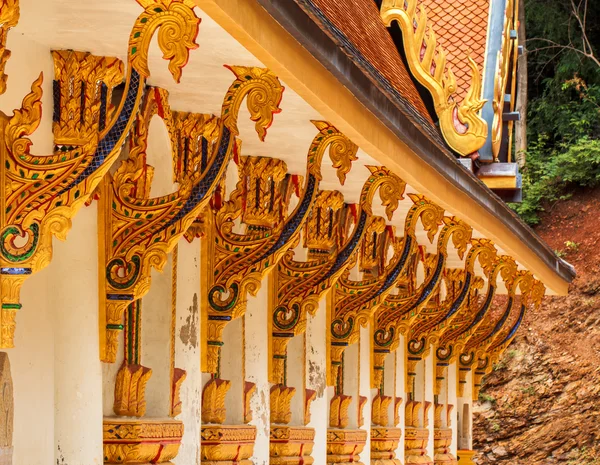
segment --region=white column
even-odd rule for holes
[[[458,417],[457,413],[458,409],[457,388],[457,362],[450,364],[447,370],[447,386],[448,404],[455,406],[448,418],[449,423],[451,424],[452,436],[451,452],[456,458],[458,441]]]
[[[429,428],[429,439],[427,451],[429,457],[433,458],[435,454],[434,453],[434,395],[435,373],[435,351],[432,347],[429,354],[423,361],[424,369],[425,389],[424,393],[425,395],[424,400],[427,402],[431,402],[431,407],[428,412]]]
[[[49,298],[55,313],[55,360],[54,369],[55,391],[55,413],[54,418],[55,440],[54,462],[75,465],[101,464],[103,460],[102,441],[102,371],[99,356],[98,319],[98,304],[97,203],[89,207],[83,208],[74,220],[67,243],[55,242],[52,274],[48,274]]]
[[[227,413],[225,423],[232,425],[243,423],[244,413],[243,393],[244,389],[244,364],[242,355],[244,351],[244,342],[242,337],[244,329],[244,318],[239,318],[228,323],[223,332],[223,338],[224,344],[221,349],[220,378],[231,381],[231,387],[227,393],[226,400]]]
[[[326,298],[320,300],[319,310],[314,317],[308,316],[306,335],[306,387],[316,391],[316,397],[311,406],[311,420],[308,426],[315,428],[315,442],[312,455],[315,464],[325,464],[327,452],[327,430],[329,422],[329,399],[327,393],[327,347],[326,343],[328,327],[327,322],[327,308]],[[332,391],[333,387],[328,389]]]
[[[296,391],[290,406],[292,415],[292,419],[289,425],[303,425],[304,417],[305,361],[305,335],[301,334],[291,339],[288,344],[287,353],[287,385],[291,387],[295,387]]]
[[[256,297],[249,297],[245,320],[245,370],[247,380],[256,384],[256,391],[252,398],[250,405],[253,415],[252,425],[256,425],[256,440],[252,460],[255,465],[267,465],[269,461],[270,405],[270,384],[268,380],[269,329],[268,320],[268,279],[264,278],[261,288]]]
[[[403,401],[398,411],[399,411],[400,423],[394,426],[402,428],[402,435],[399,442],[398,448],[396,451],[396,457],[400,459],[404,463],[405,445],[405,433],[406,429],[405,420],[405,407],[408,400],[406,390],[405,392],[406,380],[405,353],[405,340],[404,336],[400,336],[400,341],[398,349],[396,351],[396,392],[395,390],[396,397],[401,397]]]
[[[140,349],[141,353],[140,360],[142,365],[152,369],[152,374],[146,386],[146,417],[153,418],[165,418],[169,416],[171,403],[170,396],[171,383],[170,376],[171,306],[172,300],[171,289],[172,254],[170,254],[162,272],[152,270],[151,275],[152,281],[150,289],[142,299],[141,314],[141,342]]]
[[[200,326],[201,322],[199,301],[200,283],[200,265],[201,261],[199,240],[190,244],[185,240],[180,240],[178,246],[177,275],[177,297],[175,331],[175,367],[185,370],[187,374],[180,391],[180,396],[182,404],[182,413],[176,418],[184,422],[184,434],[178,456],[174,461],[176,465],[200,465],[201,403],[202,387],[200,356]]]
[[[459,431],[458,440],[459,438],[458,449],[467,450],[472,450],[472,421],[473,371],[469,371],[466,378],[466,383],[464,389],[463,397],[458,397],[458,420],[459,424],[458,429]]]
[[[371,341],[372,343],[370,323],[367,327],[360,327],[359,356],[360,369],[358,383],[358,395],[368,398],[362,410],[364,422],[362,429],[367,430],[367,436],[365,448],[360,455],[361,461],[366,464],[371,462],[370,454],[371,450],[371,415],[373,392],[376,391],[371,389]]]

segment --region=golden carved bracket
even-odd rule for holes
[[[189,0],[139,0],[144,10],[134,24],[128,44],[128,65],[124,96],[115,112],[110,106],[111,91],[122,79],[122,64],[118,59],[100,57],[78,52],[54,52],[56,79],[56,106],[54,114],[55,154],[41,157],[30,154],[31,141],[27,137],[35,131],[41,120],[42,75],[32,84],[32,91],[23,101],[22,108],[15,111],[12,117],[0,114],[0,123],[4,143],[0,149],[0,178],[3,194],[0,204],[0,280],[2,296],[2,323],[0,347],[13,347],[15,313],[20,307],[19,296],[20,288],[26,277],[45,267],[51,260],[53,235],[64,240],[71,225],[71,219],[87,200],[115,160],[137,114],[149,72],[147,66],[148,47],[153,34],[158,31],[158,45],[163,51],[173,77],[178,81],[191,49],[197,48],[195,41],[200,20],[193,13],[194,3]],[[1,40],[5,41],[7,28],[15,24],[18,17],[18,1],[4,2],[0,13],[7,22],[2,27]],[[6,50],[2,50],[2,69],[8,57]],[[1,73],[2,88],[6,77]]]
[[[300,184],[299,176],[287,175],[287,167],[283,161],[264,157],[245,157],[240,160],[239,181],[229,200],[209,213],[207,238],[203,242],[208,259],[203,282],[205,298],[203,307],[208,329],[206,357],[203,361],[203,371],[213,373],[217,372],[223,329],[228,322],[244,315],[246,309],[248,294],[256,295],[263,276],[272,268],[277,265],[289,249],[295,246],[317,196],[321,175],[321,162],[327,150],[332,159],[352,159],[359,148],[330,124],[322,121],[312,121],[318,131],[309,148],[307,156],[307,171],[301,191],[299,202],[292,213],[287,214],[293,184]],[[233,232],[233,222],[239,218],[246,230],[242,233]],[[280,372],[274,381],[281,383],[285,381],[280,363],[273,366]],[[285,352],[285,340],[275,349]]]
[[[256,122],[258,135],[263,138],[277,111],[283,89],[276,77],[267,70],[256,68],[230,67],[236,76],[225,97],[220,118],[204,114],[172,112],[168,104],[168,94],[163,89],[151,88],[146,97],[143,110],[132,134],[129,156],[114,174],[104,179],[101,201],[100,228],[104,233],[104,247],[102,261],[106,267],[105,289],[101,296],[104,302],[105,332],[101,334],[104,361],[111,362],[115,360],[123,312],[129,301],[141,298],[150,288],[151,268],[162,270],[167,260],[167,255],[197,218],[219,185],[229,162],[238,148],[237,133],[237,116],[242,103],[246,97],[252,120]],[[174,193],[159,197],[149,197],[153,169],[146,162],[149,120],[156,114],[163,118],[170,134],[174,162],[174,175],[180,188]]]

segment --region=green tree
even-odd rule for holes
[[[592,187],[600,184],[600,63],[598,54],[600,47],[600,2],[565,0],[525,0],[527,34],[531,38],[527,41],[528,65],[528,137],[527,164],[523,171],[524,198],[522,203],[512,206],[530,225],[539,222],[538,214],[545,206],[569,195],[574,187]]]

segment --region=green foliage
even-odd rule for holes
[[[539,213],[545,208],[551,207],[555,202],[569,197],[575,188],[600,186],[600,67],[592,60],[568,48],[557,48],[551,44],[566,44],[581,49],[581,31],[571,12],[571,0],[525,0],[527,34],[528,62],[529,87],[527,164],[523,171],[523,203],[511,205],[526,222],[533,225],[539,222]],[[586,33],[592,44],[600,44],[600,2],[589,2]],[[600,50],[593,50],[598,58]]]
[[[479,401],[482,402],[491,402],[489,403],[494,404],[496,403],[496,399],[492,396],[483,392],[480,391],[478,398]]]

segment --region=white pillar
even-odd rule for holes
[[[180,396],[182,404],[182,412],[178,417],[184,424],[184,433],[179,453],[174,462],[178,465],[200,465],[201,402],[202,388],[202,382],[200,360],[200,326],[201,322],[199,298],[200,286],[200,246],[197,240],[190,244],[185,240],[180,240],[178,246],[177,273],[177,296],[175,330],[175,367],[185,370],[187,374],[180,391]]]
[[[456,457],[458,445],[458,417],[457,413],[458,409],[457,388],[457,365],[455,361],[454,363],[450,364],[447,370],[447,388],[448,404],[453,405],[454,407],[448,419],[449,423],[451,424],[452,436],[451,453]]]
[[[363,451],[360,455],[361,461],[366,464],[371,462],[370,454],[371,450],[371,415],[373,392],[371,388],[371,329],[370,324],[366,327],[360,327],[359,356],[360,370],[358,374],[358,395],[368,398],[367,399],[362,411],[364,424],[361,428],[367,431],[366,445]]]
[[[152,369],[152,374],[146,386],[146,418],[167,418],[170,412],[171,401],[170,396],[171,383],[170,376],[171,306],[172,300],[171,289],[172,254],[169,254],[168,260],[161,273],[153,269],[151,275],[152,281],[150,289],[142,299],[141,316],[141,331],[140,360],[142,365]]]
[[[252,398],[250,405],[253,415],[251,424],[256,426],[256,440],[252,460],[255,465],[265,465],[269,464],[270,414],[270,384],[268,380],[269,329],[268,318],[268,279],[264,278],[261,288],[256,297],[249,297],[245,320],[245,367],[246,377],[248,381],[255,383],[256,391]]]
[[[423,361],[424,369],[425,389],[424,393],[425,395],[424,400],[431,403],[431,407],[428,412],[429,428],[429,439],[427,451],[429,457],[433,458],[435,456],[434,449],[434,396],[435,374],[435,352],[434,348],[431,348],[427,357]]]
[[[74,220],[67,243],[55,243],[53,265],[53,271],[49,276],[49,298],[55,313],[55,361],[54,368],[55,390],[55,414],[54,418],[55,440],[54,462],[78,465],[101,464],[103,460],[102,441],[102,371],[99,357],[98,316],[98,304],[97,203],[89,207],[83,208]]]
[[[296,426],[303,425],[304,419],[304,400],[305,378],[305,335],[301,334],[296,336],[289,341],[287,349],[287,385],[291,387],[295,387],[296,391],[290,405],[292,416],[290,424]]]
[[[306,335],[306,388],[316,391],[316,397],[311,406],[311,420],[308,426],[315,428],[315,442],[312,455],[315,464],[325,464],[327,453],[327,430],[329,423],[329,399],[327,393],[327,346],[326,342],[328,329],[327,320],[326,298],[322,298],[320,302],[318,311],[314,317],[308,316]],[[332,391],[333,387],[328,389]]]
[[[398,412],[400,421],[396,426],[402,429],[402,433],[396,453],[396,457],[400,459],[404,462],[405,448],[405,434],[406,430],[405,419],[405,407],[408,400],[406,391],[405,390],[406,383],[405,350],[405,337],[401,335],[399,346],[395,353],[396,357],[396,388],[395,395],[403,400]]]

